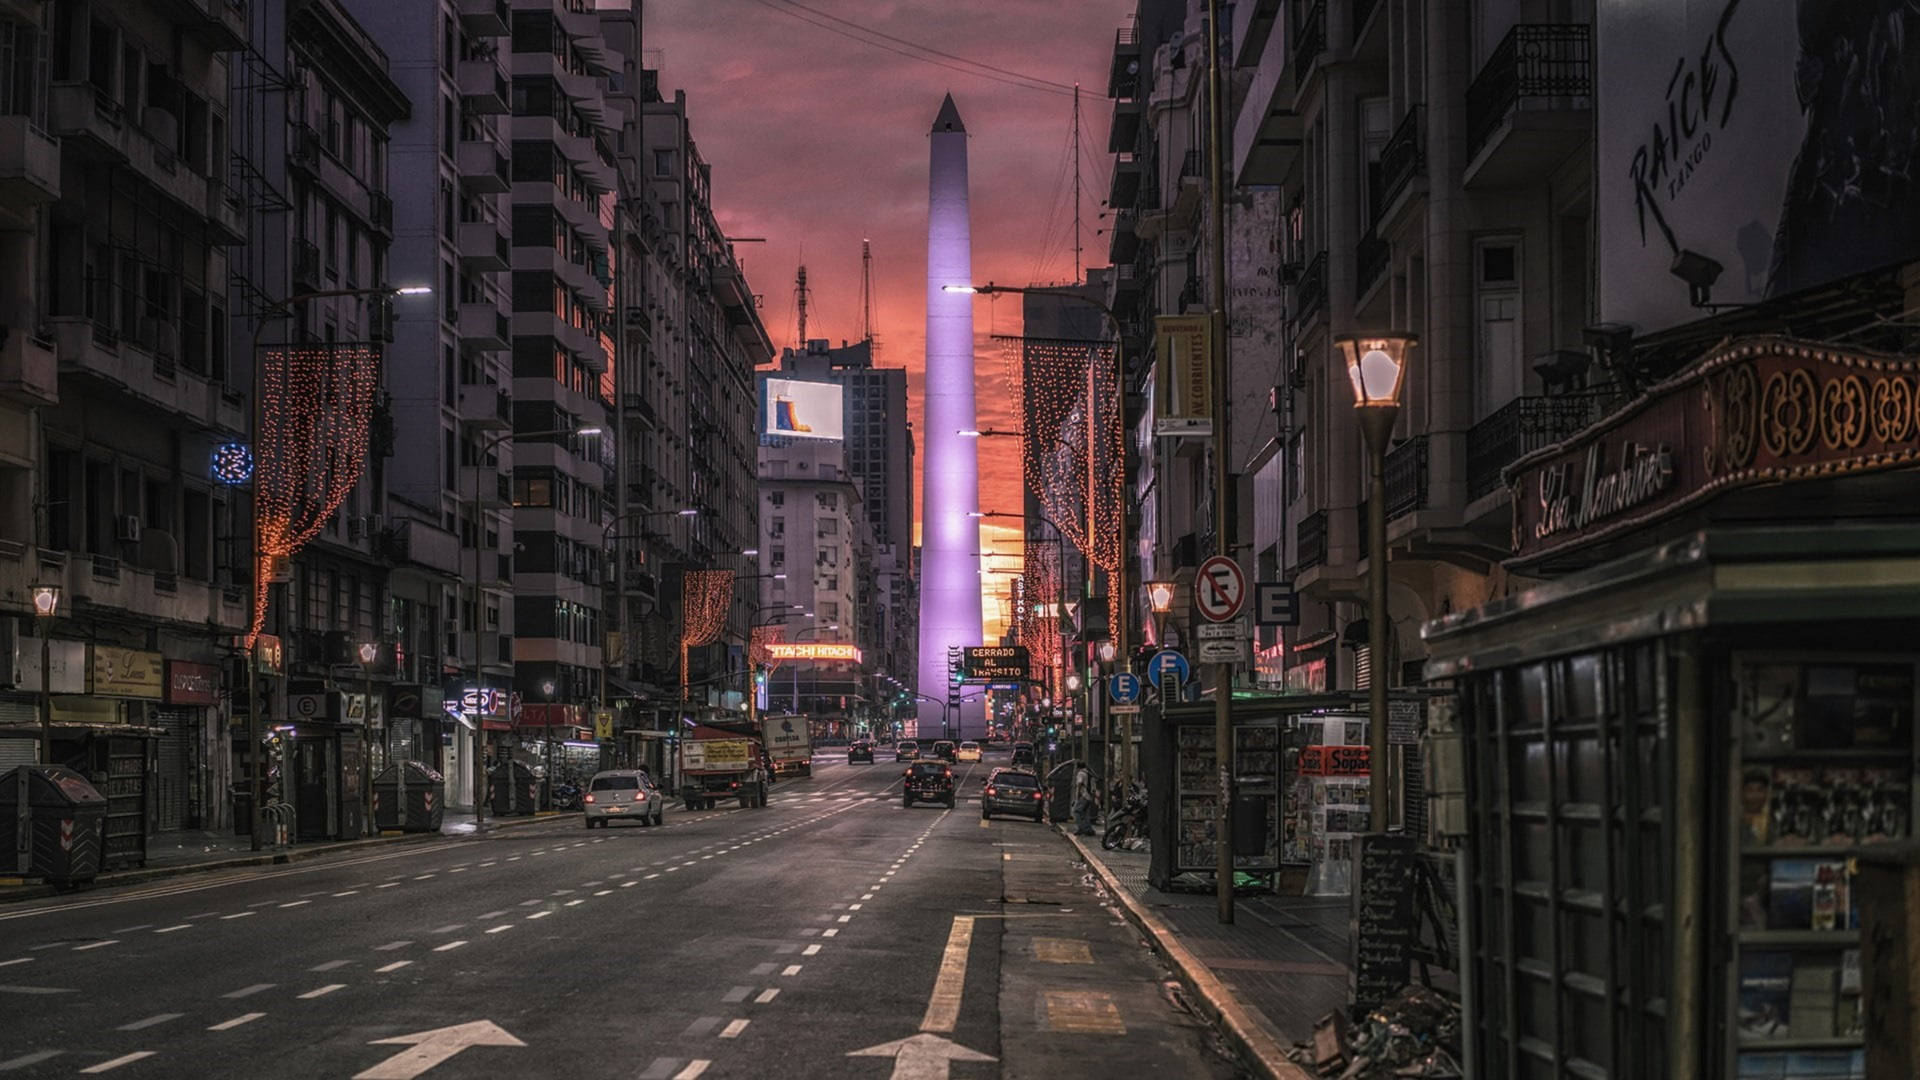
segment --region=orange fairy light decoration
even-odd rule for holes
[[[261,361],[261,397],[254,497],[258,546],[254,578],[254,605],[246,643],[250,649],[265,623],[267,598],[275,567],[301,550],[326,524],[358,482],[364,469],[372,404],[379,382],[381,354],[377,347],[353,344],[307,344],[268,349]]]
[[[1068,541],[1095,565],[1111,573],[1121,566],[1123,436],[1117,404],[1112,344],[1096,341],[1004,336],[999,339],[1008,375],[1020,403],[1022,456],[1024,479]],[[1089,539],[1089,501],[1093,507],[1092,535]]]
[[[686,572],[683,581],[683,591],[680,677],[682,698],[686,698],[688,687],[688,655],[691,648],[706,645],[715,640],[723,629],[734,591],[735,570],[695,570]]]

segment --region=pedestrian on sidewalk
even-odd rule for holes
[[[1083,836],[1095,835],[1092,823],[1094,800],[1093,783],[1090,772],[1085,763],[1081,762],[1077,766],[1074,774],[1072,799],[1077,834]]]

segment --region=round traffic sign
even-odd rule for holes
[[[1111,676],[1109,682],[1109,698],[1116,704],[1131,704],[1138,700],[1141,690],[1140,681],[1138,677],[1129,672],[1120,672]]]
[[[1163,649],[1154,655],[1148,663],[1148,673],[1156,684],[1170,678],[1182,684],[1187,680],[1190,670],[1189,663],[1183,654],[1173,649]]]
[[[1193,588],[1195,604],[1203,618],[1215,622],[1225,622],[1236,618],[1244,607],[1247,596],[1247,585],[1244,572],[1236,561],[1226,556],[1216,555],[1205,560],[1198,569]]]

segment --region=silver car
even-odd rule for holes
[[[612,770],[598,773],[593,776],[583,797],[584,822],[587,828],[604,827],[612,820],[631,819],[646,825],[659,825],[663,823],[665,797],[644,770]]]

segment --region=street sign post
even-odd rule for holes
[[[1116,706],[1130,705],[1138,701],[1141,691],[1141,685],[1138,677],[1129,672],[1119,672],[1109,678],[1109,697]]]
[[[1294,590],[1291,582],[1268,582],[1255,584],[1255,610],[1254,621],[1260,626],[1297,626],[1300,618],[1298,595]]]
[[[1244,607],[1247,597],[1247,584],[1244,572],[1236,561],[1223,555],[1216,555],[1205,560],[1200,566],[1196,575],[1193,590],[1195,604],[1202,617],[1211,622],[1226,622],[1235,619]]]
[[[1185,656],[1176,650],[1164,649],[1152,656],[1148,664],[1148,672],[1156,686],[1165,683],[1169,678],[1177,684],[1184,684],[1190,676],[1190,666]]]
[[[1198,658],[1200,663],[1239,664],[1247,663],[1248,645],[1247,639],[1240,637],[1207,639],[1199,641]]]

